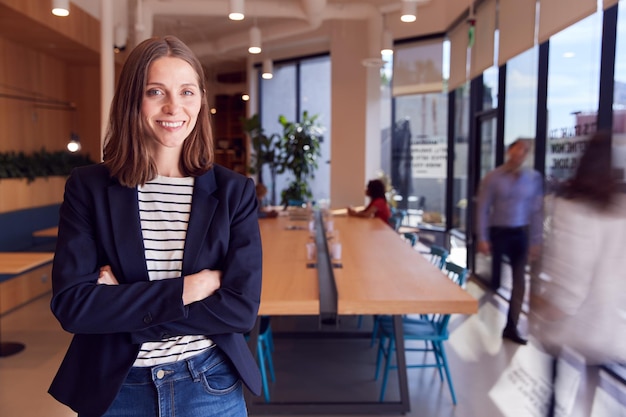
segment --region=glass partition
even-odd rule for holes
[[[617,29],[615,63],[613,114],[613,160],[614,166],[617,170],[622,182],[626,184],[626,1],[620,1],[618,5]]]
[[[537,81],[538,59],[538,47],[534,47],[509,60],[506,65],[506,92],[504,122],[504,142],[505,148],[519,138],[535,140],[537,112]],[[533,152],[529,152],[529,159],[532,163]]]
[[[573,174],[589,136],[595,132],[599,97],[600,60],[602,28],[602,13],[595,13],[560,32],[550,38],[547,104],[547,136],[545,168],[547,191],[553,191]]]
[[[392,156],[392,182],[398,193],[402,197],[401,208],[406,208],[410,216],[418,215],[418,222],[441,227],[445,227],[445,197],[447,158],[447,94],[443,92],[396,97],[395,101],[395,115],[394,144]]]

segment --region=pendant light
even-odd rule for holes
[[[52,14],[57,16],[64,17],[68,16],[70,12],[69,9],[70,9],[69,0],[52,0]]]
[[[232,20],[237,20],[235,21],[243,20],[245,16],[244,13],[244,0],[230,0],[230,8],[229,19]]]
[[[416,2],[412,1],[403,0],[402,4],[401,21],[409,23],[416,21],[416,13],[417,7]]]
[[[272,79],[273,77],[273,64],[271,59],[266,59],[263,61],[262,70],[262,78],[265,79]]]
[[[258,54],[262,52],[261,43],[261,30],[256,26],[252,26],[249,31],[249,45],[248,52],[252,54]]]
[[[388,56],[393,55],[393,37],[392,33],[388,30],[384,30],[382,36],[382,43],[381,54],[384,56]]]

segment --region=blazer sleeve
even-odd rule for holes
[[[230,221],[227,249],[222,264],[222,280],[220,289],[206,299],[189,305],[184,318],[150,327],[132,334],[132,340],[136,343],[158,340],[173,336],[196,334],[210,335],[228,333],[243,333],[248,331],[254,326],[260,302],[262,270],[262,254],[260,233],[257,214],[258,204],[252,179],[247,179],[242,190],[231,195],[238,197],[236,202],[231,198],[226,199],[233,205],[233,214]]]
[[[51,304],[52,312],[66,331],[77,334],[103,334],[136,331],[160,323],[184,318],[186,312],[181,298],[183,283],[181,278],[157,281],[147,281],[140,234],[126,240],[139,248],[138,253],[127,254],[139,268],[130,276],[117,276],[122,285],[98,285],[99,268],[110,263],[115,272],[120,270],[116,244],[111,232],[109,207],[106,190],[109,184],[108,171],[94,167],[89,169],[75,170],[67,181],[63,202],[60,210],[59,233],[52,271],[53,294]],[[127,190],[130,201],[134,195],[132,189]],[[126,219],[115,219],[120,222]],[[124,215],[129,218],[130,213]]]

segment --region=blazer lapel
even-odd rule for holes
[[[133,280],[149,280],[147,269],[139,216],[138,199],[137,189],[123,186],[116,182],[108,188],[110,210],[111,216],[110,222],[112,227],[114,244],[116,248],[119,261],[124,277]]]
[[[216,181],[213,168],[203,175],[196,178],[194,186],[190,217],[186,237],[182,270],[184,275],[196,272],[194,268],[201,249],[207,237],[207,233],[218,204],[218,200],[212,195],[217,188]]]

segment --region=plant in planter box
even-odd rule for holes
[[[72,169],[79,166],[93,164],[94,162],[87,156],[77,154],[73,154],[63,151],[56,151],[50,152],[43,149],[28,156],[22,152],[11,151],[6,153],[0,153],[0,178],[27,178],[29,182],[38,177],[59,176],[69,175]]]

